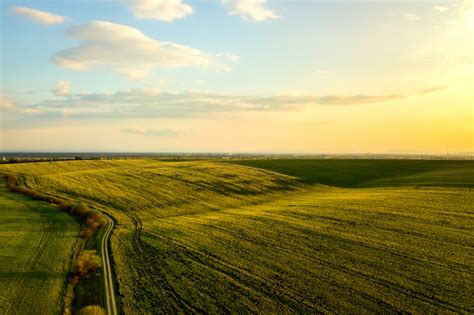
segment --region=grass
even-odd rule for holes
[[[112,238],[112,249],[124,313],[229,312],[375,313],[396,312],[450,312],[473,313],[474,256],[473,162],[435,161],[291,160],[239,161],[234,164],[208,161],[164,162],[149,160],[124,160],[120,161],[78,161],[5,165],[3,170],[25,175],[26,185],[42,192],[86,202],[111,214],[118,223]]]
[[[79,224],[70,216],[59,211],[57,207],[45,203],[32,200],[27,197],[8,192],[2,177],[0,181],[0,252],[0,314],[58,314],[62,312],[63,299],[70,260],[79,231]]]
[[[260,168],[297,177],[307,184],[321,184],[342,187],[385,187],[418,186],[459,187],[465,187],[474,188],[474,161],[455,161],[449,160],[445,161],[407,160],[351,160],[293,159],[288,160],[278,159],[270,159],[268,160],[242,160],[229,162],[234,164]]]

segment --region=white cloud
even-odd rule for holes
[[[223,58],[224,60],[233,61],[237,61],[240,57],[238,55],[230,53],[220,53],[216,54],[216,57]]]
[[[66,16],[57,15],[43,11],[38,10],[20,6],[12,6],[12,11],[17,14],[25,17],[31,20],[44,25],[51,25],[62,24],[66,20]]]
[[[166,22],[170,22],[177,19],[181,19],[193,13],[192,7],[186,4],[181,0],[129,0],[130,6],[134,14],[137,19],[148,19],[161,20]]]
[[[412,21],[415,21],[420,19],[421,18],[417,15],[413,13],[406,13],[403,15],[405,19]]]
[[[70,90],[70,86],[69,82],[64,80],[61,80],[57,82],[57,84],[56,88],[51,90],[52,93],[57,96],[65,96],[69,95]]]
[[[229,7],[230,13],[232,15],[238,15],[247,20],[251,21],[255,21],[259,22],[271,19],[276,19],[280,17],[277,14],[270,10],[265,7],[266,0],[221,0],[222,3]]]
[[[155,67],[209,67],[217,69],[222,66],[217,56],[187,46],[169,42],[156,40],[147,36],[137,29],[124,25],[101,21],[94,21],[85,25],[71,28],[67,32],[69,36],[79,41],[78,45],[58,52],[53,58],[53,62],[63,68],[82,71],[93,69],[108,69],[120,74],[125,74],[131,79],[145,78]]]
[[[449,8],[444,6],[440,6],[438,5],[433,8],[433,9],[439,13],[443,13],[449,10]]]

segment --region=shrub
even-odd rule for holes
[[[84,228],[80,234],[80,237],[84,239],[88,239],[89,238],[93,235],[94,231],[93,229],[89,228]]]
[[[91,216],[87,218],[86,223],[87,226],[95,230],[99,230],[104,224],[105,220],[103,220],[103,219],[99,213],[96,213]]]
[[[81,277],[85,277],[95,272],[101,265],[101,258],[97,255],[95,250],[84,250],[77,258],[74,267],[75,272],[77,276]]]
[[[104,315],[106,314],[103,308],[97,305],[90,305],[83,308],[76,313],[76,315]]]
[[[6,184],[8,189],[12,189],[14,187],[18,185],[18,180],[17,176],[13,174],[10,174],[6,176]]]
[[[75,204],[72,209],[72,213],[76,215],[82,219],[86,218],[91,211],[88,207],[82,204]]]

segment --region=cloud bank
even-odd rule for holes
[[[129,3],[134,15],[138,19],[150,19],[159,20],[167,22],[171,22],[177,19],[181,19],[193,13],[192,7],[186,4],[181,0],[130,0]]]
[[[40,24],[47,25],[51,25],[62,24],[66,20],[66,16],[56,15],[51,13],[30,8],[21,6],[13,6],[12,11],[16,14],[25,17],[31,20]]]
[[[111,93],[78,94],[59,99],[55,98],[31,105],[22,105],[17,108],[18,112],[37,114],[54,117],[101,118],[142,118],[165,117],[186,117],[205,116],[212,113],[258,111],[271,111],[278,112],[301,111],[312,106],[346,106],[397,101],[408,97],[424,95],[442,90],[445,87],[430,87],[407,94],[371,95],[287,95],[265,96],[237,95],[197,92],[163,93],[156,89],[136,89]]]
[[[117,73],[126,75],[131,79],[140,79],[146,77],[155,67],[213,67],[217,69],[226,66],[220,61],[218,56],[203,52],[191,47],[170,42],[156,40],[147,36],[139,30],[128,26],[102,21],[94,21],[84,25],[70,28],[66,33],[78,41],[77,45],[59,52],[52,58],[55,64],[63,68],[80,71],[95,69],[107,69]]]

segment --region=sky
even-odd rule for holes
[[[0,151],[105,152],[208,152],[301,153],[472,154],[474,150],[474,6],[472,1],[381,1],[207,0],[124,0],[108,1],[78,0],[28,0],[18,1],[0,0]]]

